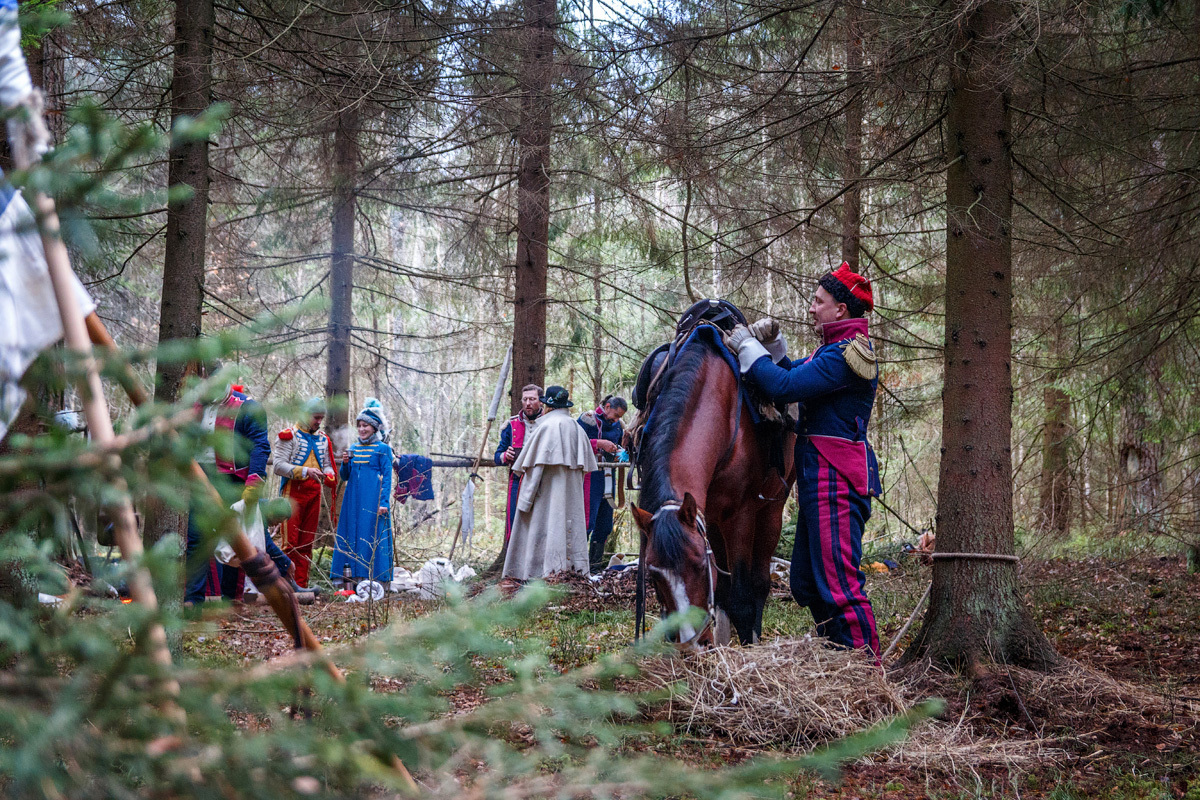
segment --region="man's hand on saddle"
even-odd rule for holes
[[[773,361],[777,362],[787,355],[787,345],[786,340],[781,331],[778,321],[771,317],[765,317],[751,324],[749,329],[756,339],[764,344]]]
[[[745,374],[749,372],[752,365],[763,356],[770,356],[770,353],[764,345],[758,341],[751,329],[743,325],[737,325],[725,337],[725,343],[730,350],[737,355],[741,373]]]
[[[610,454],[616,454],[620,448],[616,443],[604,439],[596,440],[596,447],[603,452]]]

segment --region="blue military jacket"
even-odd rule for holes
[[[763,394],[775,402],[800,402],[800,411],[797,423],[797,465],[802,464],[802,448],[813,446],[847,481],[860,495],[881,494],[877,462],[866,436],[878,383],[877,379],[867,380],[854,373],[845,361],[842,350],[845,343],[859,334],[867,335],[867,321],[860,317],[825,324],[822,330],[825,343],[808,358],[777,366],[768,356],[759,357],[746,375]]]
[[[594,412],[581,414],[577,421],[591,441],[604,439],[620,446],[624,435],[623,426],[620,421],[609,422],[603,415],[603,406],[599,406]],[[606,453],[601,452],[597,454],[598,459],[611,460],[612,456]]]

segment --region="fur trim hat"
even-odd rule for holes
[[[843,262],[840,267],[822,276],[818,283],[838,302],[846,305],[851,317],[861,317],[873,309],[873,295],[870,281],[863,276],[851,271],[847,262]]]

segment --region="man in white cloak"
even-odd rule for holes
[[[598,466],[587,435],[566,410],[573,406],[566,388],[550,385],[541,400],[546,409],[526,435],[523,448],[512,467],[512,471],[522,476],[516,511],[502,576],[523,580],[541,578],[558,571],[571,570],[587,575],[589,570],[587,534],[587,510],[584,500],[584,481]]]

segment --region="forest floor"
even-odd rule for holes
[[[992,757],[977,759],[968,754],[946,762],[900,763],[887,759],[850,765],[836,786],[807,775],[796,779],[795,796],[874,800],[983,797],[1054,798],[1200,798],[1200,720],[1193,713],[1200,696],[1200,576],[1188,575],[1183,557],[1140,556],[1032,561],[1023,564],[1021,578],[1031,610],[1061,655],[1083,667],[1066,692],[1023,671],[997,670],[1003,678],[990,687],[934,672],[922,673],[918,681],[891,671],[889,680],[908,680],[909,693],[945,698],[948,707],[941,717],[966,727],[972,740],[992,748]],[[539,637],[556,667],[569,670],[626,645],[632,633],[632,581],[617,579],[591,585],[579,579],[565,582],[566,593],[544,609],[522,635]],[[192,663],[218,665],[253,663],[286,653],[292,645],[264,604],[219,609],[188,628],[183,652]],[[302,609],[316,635],[326,644],[350,643],[378,625],[424,615],[440,605],[401,597],[373,610],[332,598]],[[635,744],[707,767],[779,752],[776,748],[739,741],[716,729],[677,726],[675,736]],[[907,560],[898,571],[869,574],[868,591],[875,606],[882,643],[891,643],[929,582],[929,569]],[[811,630],[811,620],[778,590],[764,618],[764,638],[802,636]],[[457,712],[484,701],[482,691],[466,690],[449,699]],[[1154,695],[1153,707],[1139,708],[1135,698]],[[1022,757],[994,757],[1010,746]],[[1097,678],[1090,668],[1120,682],[1112,685]],[[1089,692],[1101,685],[1129,690]],[[898,650],[913,636],[918,620]]]

